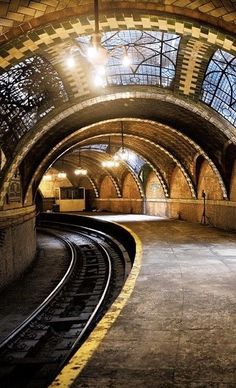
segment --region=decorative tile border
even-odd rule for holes
[[[0,34],[4,34],[13,27],[18,28],[25,24],[30,23],[34,24],[34,20],[38,23],[37,19],[50,18],[50,15],[56,14],[60,17],[70,14],[74,14],[79,11],[83,12],[84,7],[88,13],[91,7],[89,7],[88,2],[81,0],[34,0],[30,1],[20,0],[0,1]],[[114,1],[105,0],[103,6],[109,8],[116,7],[118,9],[127,8],[140,9],[145,8],[165,12],[170,12],[196,18],[206,20],[206,17],[212,21],[232,24],[232,28],[236,18],[236,13],[234,5],[231,0],[219,0],[215,1],[205,0],[197,0],[193,1],[189,0],[152,0],[150,5],[148,2],[134,0],[130,1],[116,1],[114,6]],[[115,27],[117,20],[114,18],[113,23]]]
[[[37,28],[16,39],[9,42],[2,46],[0,52],[0,68],[5,69],[20,60],[22,60],[27,56],[37,53],[41,54],[50,47],[74,38],[79,35],[84,34],[91,34],[94,30],[94,21],[87,17],[73,18],[64,22],[55,22],[49,25]],[[186,34],[193,38],[199,39],[204,43],[214,44],[225,50],[230,51],[234,54],[236,51],[236,41],[234,37],[221,33],[213,28],[203,27],[194,23],[186,22],[182,20],[162,16],[140,15],[129,13],[129,15],[123,13],[120,15],[117,14],[112,16],[104,15],[100,23],[100,27],[103,31],[122,29],[135,29],[158,30],[173,32],[182,35]]]

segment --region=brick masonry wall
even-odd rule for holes
[[[123,198],[135,199],[140,198],[140,194],[137,186],[134,180],[134,179],[130,173],[128,173],[125,178],[123,184]]]
[[[57,177],[58,171],[54,169],[50,169],[47,173],[52,174],[52,179],[51,181],[47,181],[43,180],[40,182],[39,188],[44,198],[45,197],[57,197],[55,196],[59,194],[59,188],[62,187],[68,187],[72,186],[72,185],[68,178],[62,179],[60,179]]]
[[[147,208],[147,214],[151,215],[166,216],[171,218],[175,218],[192,222],[203,223],[203,200],[180,200],[168,199],[170,200],[147,201],[146,210]],[[212,226],[218,227],[227,230],[232,230],[236,231],[236,202],[228,201],[220,201],[206,200],[206,224]]]
[[[150,199],[161,198],[165,198],[165,195],[160,181],[154,172],[152,171],[149,175],[147,179],[146,188],[146,198]]]
[[[103,180],[100,187],[100,197],[103,198],[116,198],[117,196],[116,189],[113,183],[110,178],[106,176]]]
[[[141,199],[130,199],[114,198],[110,198],[108,199],[97,199],[93,202],[95,202],[95,207],[100,210],[117,213],[126,213],[143,214],[143,200]]]
[[[203,189],[207,196],[207,199],[216,200],[222,199],[222,191],[218,180],[214,172],[211,167],[206,160],[205,162],[204,160],[199,177],[198,188],[198,198],[202,198],[202,190],[203,192]]]
[[[183,174],[179,167],[176,167],[173,172],[171,179],[170,190],[170,196],[173,198],[191,198],[191,193],[188,185],[186,179]]]
[[[17,219],[17,223],[12,223],[7,227],[3,229],[1,234],[3,237],[1,241],[0,248],[0,289],[2,289],[15,279],[19,277],[27,268],[31,263],[34,257],[36,250],[35,219],[31,217],[25,220],[23,216]]]
[[[147,199],[146,202],[146,214],[149,215],[154,215],[162,217],[167,217],[167,205],[166,200],[157,200],[159,201],[152,199],[154,200]]]

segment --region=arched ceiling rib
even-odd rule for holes
[[[1,11],[2,21],[0,24],[0,34],[2,33],[3,40],[13,36],[17,36],[33,27],[47,23],[53,20],[59,20],[71,16],[75,16],[81,13],[92,14],[92,4],[85,0],[77,1],[73,0],[66,2],[63,0],[58,0],[51,2],[41,2],[37,0],[32,2],[10,0],[8,3],[3,3]],[[171,13],[183,16],[187,18],[192,18],[206,22],[216,26],[225,28],[226,30],[235,31],[235,18],[234,14],[235,8],[235,2],[232,0],[221,0],[217,1],[201,0],[194,2],[190,0],[185,1],[173,0],[153,0],[149,2],[135,1],[135,5],[133,1],[117,1],[108,0],[100,2],[102,10],[109,9],[112,13],[118,10],[134,8],[138,10],[155,13],[156,12]]]
[[[41,133],[47,132],[48,143],[44,145],[44,139],[42,136],[38,142],[32,139],[34,146],[34,156],[36,150],[39,160],[47,155],[53,144],[57,144],[68,135],[79,128],[99,120],[104,120],[104,118],[111,119],[118,116],[123,117],[138,117],[142,119],[152,119],[158,122],[162,122],[167,126],[175,128],[177,131],[186,135],[202,148],[221,171],[221,153],[228,138],[216,128],[211,122],[207,122],[200,116],[193,112],[189,112],[188,110],[165,101],[155,100],[150,101],[148,98],[131,98],[125,100],[121,99],[117,99],[114,105],[113,101],[105,101],[92,107],[85,108],[81,111],[74,112],[74,109],[68,110],[72,111],[72,115],[59,114],[58,124],[54,118],[51,122],[53,125],[47,124],[41,129]],[[87,138],[88,134],[86,130],[81,130],[77,141],[81,141]],[[92,127],[93,135],[99,134],[102,128],[96,125]],[[186,160],[185,151],[181,149],[181,158]],[[169,141],[168,145],[173,153],[174,150]],[[27,158],[31,159],[31,153],[29,153]],[[176,111],[178,108],[178,117],[176,117]],[[40,132],[35,135],[40,138]],[[176,132],[172,139],[175,140]],[[71,143],[76,143],[74,138]],[[108,134],[111,128],[107,128]],[[68,146],[72,145],[69,140]],[[165,141],[164,137],[160,141]],[[103,130],[106,131],[106,125]],[[145,130],[145,126],[141,130]],[[116,131],[119,132],[119,127]],[[71,135],[72,139],[75,136]],[[175,152],[178,152],[176,148]]]
[[[87,107],[87,112],[81,111],[74,113],[74,110],[71,109],[74,114],[63,119],[64,114],[59,114],[58,124],[50,128],[49,124],[45,124],[45,131],[42,127],[41,132],[34,131],[25,138],[28,140],[28,147],[18,148],[18,152],[17,159],[19,160],[25,156],[28,150],[28,154],[24,162],[32,169],[36,168],[38,163],[47,155],[54,144],[58,144],[64,139],[66,135],[72,132],[80,126],[80,123],[85,124],[85,118],[90,122],[104,116],[103,111],[111,117],[123,113],[130,113],[135,116],[141,112],[141,116],[149,118],[154,116],[160,122],[160,115],[166,115],[166,121],[171,122],[172,125],[179,123],[178,127],[184,131],[187,135],[190,133],[194,141],[205,151],[215,164],[221,173],[221,154],[226,138],[223,134],[219,133],[211,123],[205,123],[203,117],[200,121],[193,113],[191,117],[187,110],[182,109],[182,120],[175,120],[176,110],[176,106],[172,105],[172,109],[168,102],[169,107],[159,100],[152,105],[148,99],[139,100],[135,99],[121,100],[116,101],[115,105],[110,102],[106,102],[91,110]],[[183,150],[174,149],[170,142],[166,140],[165,146],[173,153],[178,153],[178,158],[188,166],[189,164]],[[77,140],[71,134],[72,140],[67,143],[68,147],[77,141],[80,141],[87,138],[88,134],[85,130],[81,130]],[[99,134],[101,129],[99,126],[93,126],[92,129],[93,134]],[[49,128],[47,141],[40,135]],[[15,171],[16,162],[11,166]],[[37,144],[36,139],[37,137],[41,139]],[[175,143],[175,135],[171,138]],[[54,118],[51,123],[54,124],[56,120]],[[186,143],[180,140],[183,145]],[[141,130],[145,131],[145,127]],[[162,142],[165,140],[163,136]],[[33,146],[32,151],[29,150]],[[118,133],[120,128],[117,128]],[[111,130],[107,129],[108,133]],[[214,142],[211,141],[214,137]]]
[[[56,0],[49,13],[46,5],[42,2],[30,2],[29,6],[19,0],[16,4],[13,0],[4,5],[1,10],[5,19],[4,35],[0,36],[1,45],[0,50],[0,68],[4,69],[26,57],[36,53],[45,55],[54,64],[67,85],[69,93],[69,102],[58,108],[39,122],[31,132],[26,134],[19,142],[12,159],[7,161],[2,172],[4,188],[1,193],[0,207],[3,203],[8,184],[18,165],[24,174],[23,190],[27,190],[33,182],[37,187],[37,181],[49,161],[53,161],[59,154],[76,143],[87,144],[98,136],[101,142],[106,142],[108,133],[113,133],[114,141],[119,143],[119,128],[112,127],[111,123],[95,124],[102,121],[123,118],[149,119],[160,123],[159,127],[155,124],[142,124],[137,121],[126,128],[131,136],[125,140],[127,145],[149,159],[164,176],[170,175],[177,161],[190,181],[194,182],[194,159],[200,152],[208,159],[218,174],[222,174],[221,184],[229,178],[224,165],[224,153],[225,145],[229,140],[236,145],[236,129],[202,103],[193,101],[200,95],[200,84],[201,74],[213,50],[219,47],[236,54],[235,31],[235,2],[227,0],[217,2],[205,0],[194,2],[189,1],[169,0],[147,2],[135,1],[101,1],[101,30],[131,28],[168,31],[172,31],[186,38],[181,47],[184,52],[177,65],[177,79],[174,91],[155,88],[135,86],[131,87],[115,87],[96,92],[88,88],[82,67],[77,68],[78,77],[75,79],[64,67],[58,49],[74,39],[77,34],[93,32],[94,21],[92,15],[93,11],[92,2],[83,1],[68,1]],[[142,134],[150,142],[147,148],[148,152],[142,151]],[[221,26],[226,29],[220,33],[213,26]],[[14,12],[19,17],[14,20],[8,17]],[[159,145],[159,150],[156,154],[156,148],[151,146],[152,142]],[[42,6],[41,13],[33,7],[38,4]],[[202,20],[208,21],[202,28]],[[85,163],[91,165],[89,158]],[[83,15],[80,19],[73,16]],[[231,35],[224,31],[232,31]],[[119,8],[119,15],[115,14]]]
[[[190,158],[194,163],[195,158],[202,150],[192,142],[189,142],[187,138],[166,126],[160,126],[154,122],[130,120],[125,122],[124,126],[125,130],[124,145],[142,156],[161,172],[161,174],[168,187],[171,174],[176,164],[181,168],[191,187],[192,194],[195,191],[191,185],[194,180],[193,172],[188,164]],[[120,121],[112,121],[107,123],[105,122],[89,128],[87,132],[79,131],[70,145],[77,144],[81,147],[92,144],[103,143],[108,144],[108,135],[111,135],[112,142],[113,146],[120,147],[121,143],[120,125]],[[52,155],[45,163],[52,163],[53,159],[60,153],[60,147],[56,146],[57,154]],[[97,160],[96,164],[102,162],[102,152],[93,151],[93,155],[97,155]],[[90,153],[90,159],[93,158],[91,150],[84,151],[85,158],[85,162],[89,160],[88,155]],[[165,147],[158,145],[158,135],[160,138],[162,134],[161,144],[165,143]],[[171,152],[171,142],[175,141],[175,152]],[[224,196],[226,195],[223,182],[221,180]],[[65,143],[64,149],[68,148],[70,143]],[[41,175],[46,167],[42,165]],[[213,166],[220,179],[220,175],[213,164]],[[182,146],[186,149],[182,155]],[[207,160],[207,155],[202,151],[202,153]],[[175,153],[179,156],[176,159]],[[39,179],[41,178],[39,169]],[[165,132],[169,134],[166,137]],[[148,144],[144,142],[148,140]],[[33,174],[34,169],[31,170]]]

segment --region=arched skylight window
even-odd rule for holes
[[[106,66],[107,85],[156,85],[164,87],[170,87],[175,76],[176,61],[178,48],[180,39],[178,35],[156,31],[128,30],[122,30],[118,31],[103,32],[101,44],[109,53],[109,57]],[[90,40],[90,36],[84,36],[77,39],[80,46],[85,52],[85,46],[89,44]],[[127,54],[130,60],[130,65],[124,66],[122,62],[123,54]]]
[[[48,61],[38,56],[33,56],[11,67],[8,71],[3,73],[0,77],[0,144],[6,154],[10,154],[21,137],[33,127],[37,121],[49,112],[61,101],[67,101],[67,96],[62,83],[57,73]]]
[[[93,145],[89,145],[81,147],[81,149],[89,150],[106,151],[107,149],[107,144],[91,144]],[[78,150],[75,150],[74,153],[78,153]]]
[[[202,101],[214,109],[230,122],[234,125],[236,125],[236,58],[232,55],[226,52],[221,50],[217,50],[209,63],[203,84],[202,91]]]
[[[127,156],[125,161],[137,175],[138,175],[141,169],[145,163],[145,162],[140,155],[139,155],[133,151],[125,148],[126,153],[127,151]]]

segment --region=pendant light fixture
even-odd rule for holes
[[[118,45],[112,49],[108,50],[101,43],[102,39],[102,35],[100,31],[99,22],[99,0],[94,0],[94,31],[91,36],[89,45],[85,51],[83,47],[77,40],[76,46],[70,46],[70,51],[66,59],[67,67],[71,69],[76,66],[75,55],[77,51],[92,65],[93,69],[93,82],[96,87],[102,87],[106,86],[107,82],[106,77],[106,65],[108,61],[110,55],[117,49],[123,48],[124,53],[122,63],[124,67],[129,67],[131,64],[131,59],[128,53],[128,48],[124,45]]]
[[[75,175],[79,176],[83,176],[87,175],[87,170],[82,168],[81,165],[81,158],[80,147],[79,149],[79,165],[74,171]]]
[[[46,182],[51,181],[52,181],[52,174],[48,173],[43,176],[43,181],[48,181]]]
[[[127,160],[128,156],[128,153],[124,146],[124,123],[125,122],[121,121],[121,147],[118,152],[114,155],[114,159],[116,160],[120,160],[124,161]]]
[[[127,158],[128,157],[127,150],[125,150],[124,145],[124,124],[122,120],[121,122],[121,152],[119,153],[121,160],[125,161]]]
[[[111,159],[103,161],[101,164],[103,165],[101,166],[107,168],[111,168],[118,167],[119,166],[119,162],[113,158],[111,158],[111,150],[110,135],[109,138],[107,150],[107,152],[109,156]]]
[[[63,160],[61,160],[61,171],[58,172],[57,177],[60,179],[64,179],[68,176],[67,175],[63,168]]]

